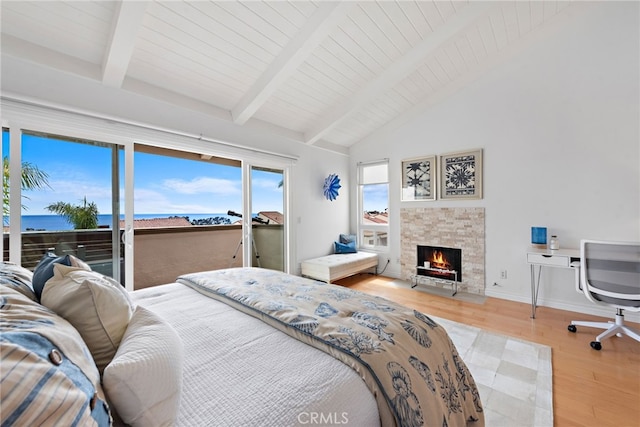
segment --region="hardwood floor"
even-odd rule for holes
[[[488,297],[483,304],[462,301],[395,286],[390,278],[362,274],[339,280],[338,284],[392,300],[425,313],[552,347],[554,420],[556,426],[599,426],[640,427],[640,343],[628,337],[605,339],[601,351],[592,350],[589,343],[600,333],[598,329],[579,327],[577,333],[568,332],[567,327],[571,320],[609,320],[599,317],[538,306],[535,319],[530,319],[531,307],[527,304]],[[639,331],[640,324],[629,324]]]

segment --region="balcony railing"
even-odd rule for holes
[[[194,272],[242,266],[243,253],[241,245],[242,229],[240,225],[217,225],[184,227],[138,229],[134,230],[134,288],[137,289],[175,281],[178,275]],[[49,231],[30,231],[22,233],[22,243],[21,264],[27,268],[33,270],[46,251],[53,247],[57,255],[72,254],[85,261],[95,270],[107,275],[111,275],[113,254],[112,245],[112,231],[108,229],[97,229],[93,230]],[[253,260],[252,265],[277,270],[284,271],[283,244],[283,225],[252,225],[256,249],[252,251]],[[9,260],[9,233],[4,233],[4,249],[3,260]],[[124,264],[121,259],[121,282],[124,276]],[[120,252],[124,255],[124,247],[120,242]]]
[[[40,260],[45,252],[52,248],[59,255],[72,254],[90,263],[96,261],[112,258],[112,232],[108,229],[90,230],[54,231],[28,231],[22,233],[21,265],[32,270]],[[10,235],[4,232],[4,260],[8,259]]]

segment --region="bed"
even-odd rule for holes
[[[360,377],[347,365],[277,330],[258,319],[247,315],[221,302],[205,297],[194,289],[179,283],[174,283],[133,292],[133,300],[168,319],[181,337],[185,353],[191,355],[184,360],[182,397],[176,425],[187,426],[287,426],[300,425],[318,413],[329,414],[340,422],[343,413],[354,425],[373,426],[380,424],[375,400]],[[202,335],[208,336],[208,345],[202,345]]]
[[[378,264],[378,257],[376,253],[360,252],[355,253],[333,254],[307,260],[301,262],[301,273],[303,276],[330,283],[345,277],[370,270],[375,274]]]
[[[2,318],[2,424],[39,424],[47,410],[37,396],[53,400],[59,396],[38,378],[41,365],[58,378],[56,391],[64,384],[70,388],[60,400],[49,405],[56,410],[46,420],[74,426],[66,417],[73,417],[77,425],[162,425],[193,426],[346,424],[357,425],[485,425],[476,384],[444,330],[423,314],[378,297],[374,297],[339,286],[265,269],[237,268],[181,275],[176,282],[126,293],[118,283],[78,265],[63,266],[54,264],[53,273],[37,296],[29,274],[15,265],[0,275]],[[108,339],[95,340],[96,331],[87,334],[87,319],[96,313],[101,326],[116,324]],[[20,338],[27,333],[48,337],[48,350],[43,353]],[[65,359],[72,360],[81,373],[64,371]],[[69,302],[86,289],[89,300]],[[111,311],[120,310],[123,314],[109,320]],[[108,305],[96,299],[109,294]],[[69,376],[85,378],[65,383]],[[14,397],[27,392],[29,399]],[[124,329],[117,340],[115,329]],[[39,389],[24,384],[39,384]],[[112,353],[105,360],[104,351]],[[112,348],[104,349],[108,340]]]

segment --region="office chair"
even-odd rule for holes
[[[611,306],[616,308],[615,322],[572,321],[567,330],[576,333],[576,326],[583,326],[606,329],[589,344],[596,350],[602,350],[601,341],[615,334],[618,336],[627,335],[640,342],[640,333],[630,328],[624,324],[623,310],[640,312],[640,242],[614,242],[587,240],[582,240],[580,246],[580,280],[576,283],[577,290],[585,295],[588,299],[596,304]]]

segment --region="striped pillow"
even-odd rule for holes
[[[48,309],[7,287],[0,286],[0,363],[2,367],[0,374],[0,400],[2,404],[0,425],[29,425],[110,426],[112,419],[100,383],[99,373],[86,346],[77,331],[66,321]]]
[[[8,262],[0,262],[0,284],[11,288],[23,294],[33,301],[37,301],[32,285],[33,273],[25,268],[16,264]]]

